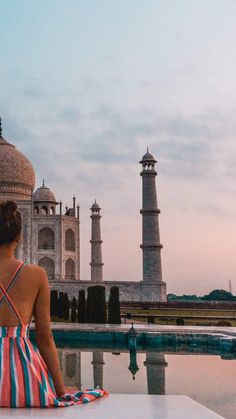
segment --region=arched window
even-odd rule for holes
[[[47,215],[48,214],[48,210],[47,205],[46,207],[45,205],[41,207],[41,214],[43,215]]]
[[[68,258],[66,261],[65,266],[65,279],[75,279],[75,263],[72,258]]]
[[[34,215],[38,215],[39,214],[39,210],[38,206],[35,206],[34,211]]]
[[[38,234],[38,248],[41,249],[53,249],[55,248],[55,244],[54,233],[52,229],[48,227],[45,227],[41,229]]]
[[[75,235],[73,231],[71,230],[73,229],[68,229],[65,234],[65,249],[71,251],[75,251]]]
[[[46,270],[49,280],[53,280],[55,276],[55,264],[53,260],[51,258],[47,257],[44,257],[39,260],[38,265],[42,267]]]

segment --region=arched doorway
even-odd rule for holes
[[[68,258],[66,261],[65,266],[65,275],[66,279],[75,279],[75,263],[73,259],[72,258]]]

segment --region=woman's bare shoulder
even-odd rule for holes
[[[47,279],[47,274],[44,268],[34,264],[26,264],[24,268],[24,273],[27,275],[34,276],[34,278],[38,278],[40,280]]]

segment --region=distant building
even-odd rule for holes
[[[162,280],[161,257],[160,251],[162,247],[160,243],[158,217],[160,211],[157,206],[155,178],[157,174],[155,170],[156,160],[148,150],[140,162],[142,166],[143,196],[143,207],[141,211],[143,223],[143,233],[141,246],[143,254],[143,281],[107,281],[103,279],[102,244],[100,226],[100,206],[95,202],[91,208],[92,213],[91,254],[91,280],[81,280],[80,273],[80,220],[79,207],[74,196],[72,208],[67,208],[63,215],[62,210],[62,202],[58,202],[53,192],[45,185],[44,180],[40,187],[34,191],[35,185],[35,174],[32,164],[27,158],[2,136],[1,119],[0,121],[0,201],[10,199],[16,201],[23,220],[22,238],[16,250],[16,257],[29,263],[36,264],[43,267],[47,272],[51,289],[55,289],[67,292],[70,298],[74,296],[78,297],[78,291],[94,284],[101,283],[106,287],[106,295],[108,300],[110,288],[116,284],[119,288],[121,301],[166,301],[166,284]],[[59,211],[56,210],[59,204]]]

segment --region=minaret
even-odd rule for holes
[[[142,243],[140,246],[143,251],[143,281],[146,283],[162,283],[161,252],[162,245],[160,244],[158,216],[160,212],[157,206],[156,188],[155,179],[157,173],[155,169],[155,163],[157,162],[147,148],[147,152],[139,163],[142,163],[142,171],[140,174],[142,177],[142,208],[140,212],[142,215]]]
[[[95,201],[91,208],[92,214],[90,217],[92,220],[91,241],[90,239],[91,247],[91,281],[96,282],[102,282],[103,278],[103,271],[102,254],[102,250],[101,246],[102,242],[101,237],[100,220],[101,218],[100,211],[101,209],[95,199]]]

